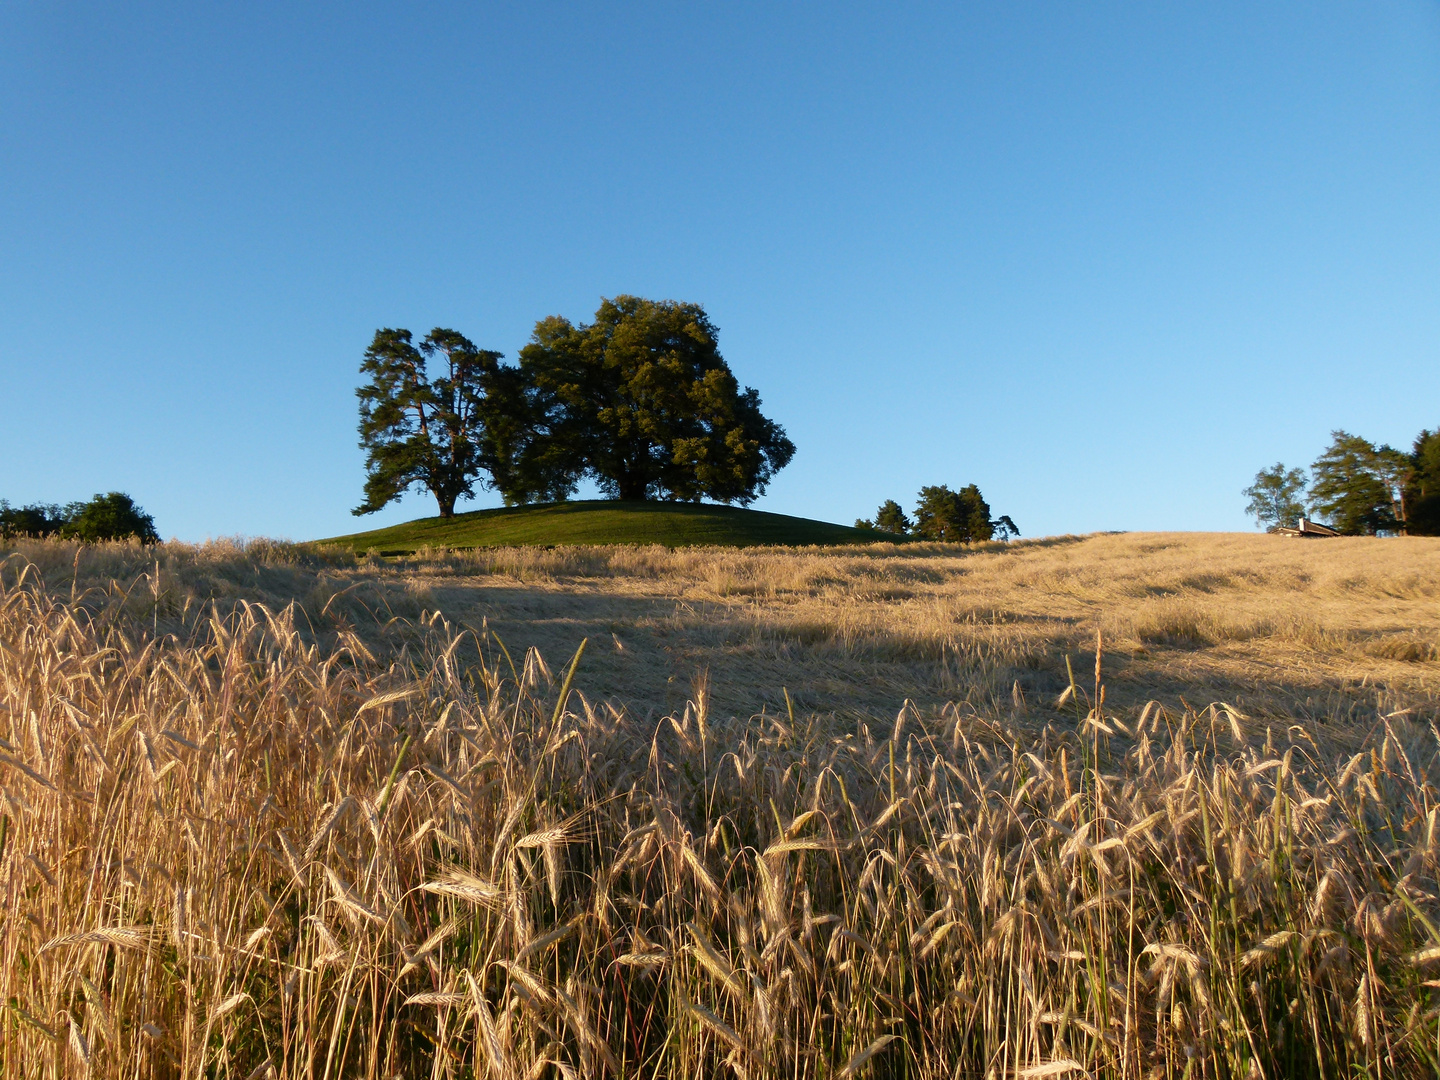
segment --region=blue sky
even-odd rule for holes
[[[0,495],[17,504],[124,489],[155,515],[161,534],[192,540],[235,534],[313,538],[435,513],[426,494],[357,520],[364,462],[355,435],[358,360],[377,326],[450,327],[513,357],[542,315],[588,319],[602,297],[624,292],[704,303],[732,367],[800,448],[757,508],[848,522],[892,496],[909,505],[922,484],[974,482],[1029,535],[1095,529],[1249,529],[1238,490],[1272,461],[1307,465],[1337,426],[1399,445],[1440,422],[1440,8],[1432,3],[844,5],[53,4],[0,6]]]

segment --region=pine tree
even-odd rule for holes
[[[1380,532],[1397,530],[1400,524],[1395,512],[1394,492],[1381,474],[1382,458],[1376,447],[1367,440],[1339,429],[1332,433],[1332,445],[1312,464],[1310,498],[1312,511],[1344,535],[1374,535]]]
[[[1440,536],[1440,429],[1433,431],[1425,429],[1416,437],[1410,459],[1411,467],[1405,488],[1407,515],[1407,532],[1413,535]]]
[[[875,528],[885,532],[908,537],[912,529],[912,524],[899,503],[894,500],[887,500],[878,508],[875,518]]]
[[[976,485],[970,484],[958,491],[953,491],[944,485],[924,487],[919,493],[915,515],[914,534],[926,539],[947,542],[973,542],[991,539],[995,528],[990,517],[990,509]]]
[[[494,457],[486,431],[497,418],[498,389],[501,353],[480,349],[456,331],[436,328],[416,348],[408,330],[378,329],[360,367],[371,380],[355,391],[360,401],[360,446],[367,451],[365,501],[352,512],[358,515],[376,512],[414,486],[428,490],[436,498],[441,518],[454,517],[456,500],[474,495],[474,486],[486,472],[494,473]],[[428,361],[438,361],[442,372],[432,380],[428,372]]]

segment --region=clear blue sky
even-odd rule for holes
[[[418,494],[372,519],[352,518],[363,480],[353,393],[361,354],[377,326],[452,327],[512,358],[542,315],[589,319],[601,297],[623,292],[704,303],[732,367],[800,448],[757,507],[849,523],[891,496],[909,505],[921,484],[974,482],[1029,535],[1095,529],[1247,529],[1239,490],[1267,463],[1309,464],[1336,426],[1406,447],[1420,428],[1440,426],[1440,3],[843,5],[823,4],[116,4],[45,2],[0,6],[0,489],[13,504],[125,489],[154,514],[163,536],[318,536],[435,513],[433,499]]]

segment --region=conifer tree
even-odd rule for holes
[[[408,329],[378,329],[360,367],[371,379],[355,391],[360,401],[360,446],[367,451],[365,501],[353,511],[356,515],[373,514],[414,486],[428,490],[436,498],[441,518],[453,517],[457,499],[474,495],[474,486],[495,465],[494,440],[487,435],[498,414],[501,353],[479,349],[459,332],[436,328],[416,347]],[[441,370],[432,381],[427,362],[436,360]]]

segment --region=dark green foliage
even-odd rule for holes
[[[1404,488],[1407,524],[1407,532],[1413,535],[1440,536],[1440,429],[1433,431],[1427,429],[1422,431],[1416,439],[1410,457],[1411,469]]]
[[[887,500],[878,508],[875,519],[875,527],[882,531],[904,536],[910,534],[913,527],[911,522],[898,502],[894,500]]]
[[[1305,512],[1304,501],[1307,483],[1306,472],[1297,468],[1288,469],[1278,461],[1273,467],[1261,470],[1256,476],[1254,482],[1241,493],[1250,499],[1246,510],[1268,533],[1281,528],[1294,528]]]
[[[1405,503],[1405,492],[1413,472],[1413,463],[1411,454],[1393,448],[1387,445],[1381,445],[1376,450],[1370,471],[1383,485],[1389,500],[1392,531],[1406,532],[1407,509]]]
[[[483,472],[491,471],[496,452],[489,431],[499,401],[510,401],[510,386],[501,384],[500,353],[480,349],[456,331],[436,328],[416,348],[409,330],[379,329],[360,366],[370,381],[355,391],[360,400],[360,445],[367,451],[365,501],[353,512],[358,515],[376,512],[410,488],[421,487],[435,495],[441,518],[453,517],[457,499],[474,495],[474,485]],[[432,381],[427,373],[427,362],[439,359],[443,373]],[[496,424],[497,430],[509,432],[504,424]]]
[[[908,536],[912,534],[912,523],[896,500],[886,500],[878,509],[873,521],[868,519],[856,519],[855,528],[884,532],[898,536]]]
[[[559,316],[539,321],[517,367],[501,366],[499,353],[481,350],[455,331],[436,329],[416,347],[408,330],[378,330],[360,369],[371,380],[359,389],[361,446],[367,451],[366,499],[355,514],[373,513],[413,487],[425,487],[436,497],[442,519],[452,517],[457,499],[473,495],[477,482],[499,490],[507,504],[564,501],[587,476],[609,496],[627,500],[661,499],[749,504],[795,453],[783,429],[762,415],[757,391],[740,388],[718,350],[715,329],[700,306],[622,296],[603,302],[593,324],[574,325]],[[426,363],[440,358],[448,373],[430,381]]]
[[[0,499],[0,536],[18,536],[44,537],[52,535],[89,542],[136,538],[145,543],[155,543],[159,541],[152,516],[145,513],[126,493],[112,492],[103,495],[97,494],[88,502],[74,502],[62,507],[52,504],[35,504],[14,509]]]
[[[1367,440],[1340,430],[1332,432],[1332,445],[1312,464],[1311,507],[1313,512],[1344,535],[1372,535],[1400,528],[1395,493],[1388,480],[1391,474],[1393,452],[1387,446],[1379,450]]]
[[[586,475],[607,495],[624,500],[661,499],[749,504],[791,459],[795,449],[781,427],[761,415],[757,391],[739,386],[717,347],[717,331],[700,305],[619,296],[603,301],[592,324],[575,325],[560,316],[541,320],[519,358],[526,392],[526,438],[517,439],[503,490],[512,501],[564,496]]]
[[[579,448],[570,444],[556,431],[558,414],[555,396],[542,392],[528,381],[527,373],[518,368],[502,367],[495,374],[491,395],[493,406],[488,429],[489,444],[493,449],[490,462],[494,487],[500,491],[506,505],[561,502],[569,498],[585,468]]]
[[[958,493],[964,527],[969,534],[969,541],[983,541],[992,539],[994,528],[990,515],[990,508],[975,484],[969,484]]]
[[[1008,515],[1002,515],[991,523],[993,531],[992,539],[1007,541],[1013,538],[1017,538],[1021,535],[1019,529]]]
[[[1332,444],[1311,466],[1310,513],[1348,536],[1385,534],[1440,535],[1440,431],[1421,430],[1409,452],[1375,444],[1342,430],[1332,432]],[[1299,514],[1305,479],[1302,470],[1286,470],[1278,464],[1258,474],[1254,485],[1242,492],[1252,500],[1246,509],[1268,528],[1292,524]]]
[[[136,538],[145,543],[155,543],[159,541],[152,516],[147,514],[125,493],[111,492],[104,495],[97,494],[88,503],[75,505],[61,531],[62,536],[90,542]]]
[[[67,521],[65,508],[52,504],[33,504],[22,507],[11,507],[7,501],[0,499],[0,536],[16,536],[43,537],[58,534]]]
[[[995,529],[990,517],[990,509],[976,485],[970,484],[958,491],[952,491],[944,485],[921,488],[915,514],[914,533],[924,539],[948,542],[973,542],[991,539]]]
[[[896,500],[886,500],[878,509],[873,521],[866,519],[857,519],[856,528],[875,530],[900,536],[910,536],[912,529],[912,523]]]

